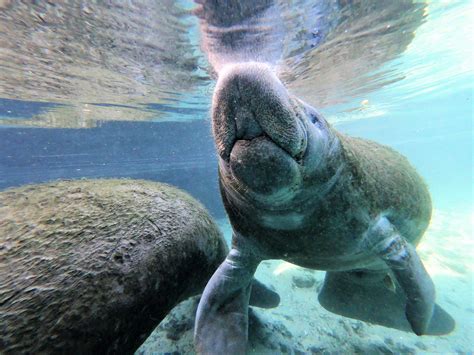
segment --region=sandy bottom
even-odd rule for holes
[[[266,310],[252,307],[250,311],[249,338],[248,354],[332,354],[339,353],[384,354],[473,353],[474,341],[473,254],[473,231],[474,213],[462,214],[435,210],[430,227],[417,249],[436,286],[437,294],[437,303],[449,313],[456,321],[456,328],[451,334],[443,336],[417,336],[412,334],[335,315],[324,309],[317,300],[317,293],[321,288],[324,277],[324,272],[305,269],[279,260],[264,261],[259,266],[256,277],[277,291],[281,298],[281,304],[276,309]],[[137,354],[194,354],[192,338],[195,311],[197,306],[198,296],[180,304],[166,317],[142,346],[137,350]],[[219,225],[228,241],[231,233],[230,227],[226,220],[221,220]]]

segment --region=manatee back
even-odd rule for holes
[[[204,208],[187,194],[164,184],[133,180],[77,180],[27,186],[0,192],[0,353],[30,352],[65,353],[82,353],[133,352],[175,304],[189,296],[201,292],[207,281],[226,255],[225,243],[217,227]]]
[[[364,204],[372,219],[380,213],[387,213],[390,220],[405,238],[415,244],[418,242],[429,223],[432,209],[430,196],[427,186],[421,177],[405,157],[391,148],[372,141],[359,138],[350,137],[337,133],[342,146],[343,159],[351,175],[351,188],[360,196],[359,203]]]

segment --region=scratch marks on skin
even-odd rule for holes
[[[407,242],[398,232],[386,217],[389,212],[385,212],[377,217],[376,221],[369,228],[365,234],[362,242],[376,255],[377,255],[386,262],[391,265],[392,268],[402,268],[406,264],[410,254],[407,251]]]
[[[152,219],[147,217],[145,220],[148,222],[157,234],[157,235],[161,235],[162,234],[161,230],[158,226]]]
[[[272,229],[285,230],[289,230],[296,229],[302,225],[305,215],[293,212],[285,214],[277,215],[263,215],[262,218],[263,224],[267,227]]]

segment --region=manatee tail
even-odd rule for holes
[[[329,311],[343,316],[408,332],[412,332],[412,328],[405,316],[406,297],[400,286],[392,279],[386,279],[387,274],[378,274],[368,271],[342,272],[327,272],[323,287],[318,297],[320,304]],[[437,304],[434,308],[433,315],[424,335],[444,335],[449,333],[455,328],[455,320]]]

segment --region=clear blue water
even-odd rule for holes
[[[431,190],[436,207],[447,209],[455,208],[472,210],[472,158],[473,90],[474,74],[472,68],[472,2],[431,2],[426,11],[429,15],[426,23],[417,30],[414,40],[400,57],[384,65],[379,70],[386,73],[385,77],[403,77],[404,79],[355,100],[354,105],[368,99],[369,104],[361,105],[357,111],[341,115],[328,115],[335,121],[340,123],[338,127],[348,133],[373,139],[392,146],[407,156],[415,165],[427,180]]]
[[[440,1],[420,2],[403,7],[401,1],[369,6],[357,16],[351,16],[352,6],[337,8],[337,1],[314,1],[277,2],[263,11],[258,19],[242,17],[234,25],[255,26],[256,30],[223,45],[212,29],[220,26],[215,17],[196,16],[193,11],[197,5],[187,2],[158,1],[153,5],[146,2],[117,6],[72,4],[68,7],[43,3],[33,5],[14,1],[0,1],[0,189],[65,178],[129,177],[169,182],[186,190],[203,202],[228,232],[217,186],[216,158],[209,124],[209,105],[217,73],[224,64],[238,60],[259,60],[269,62],[292,92],[319,108],[336,129],[351,135],[368,138],[393,147],[408,157],[428,183],[436,210],[426,244],[421,246],[438,288],[438,297],[446,308],[458,317],[456,332],[440,339],[428,339],[425,346],[413,346],[417,353],[448,352],[468,353],[473,351],[472,230],[474,220],[473,199],[473,89],[474,77],[473,36],[474,10],[472,1]],[[407,337],[402,340],[413,345],[419,340]],[[270,273],[262,275],[272,282]],[[394,339],[402,335],[392,333]]]

